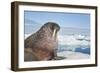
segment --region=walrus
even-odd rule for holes
[[[60,26],[56,23],[52,22],[48,22],[44,24],[38,31],[31,35],[27,38],[24,40],[24,48],[25,46],[24,53],[24,61],[39,61],[48,60],[52,60],[56,58],[57,56],[57,51],[56,51],[58,48],[58,43],[57,34],[60,29]]]

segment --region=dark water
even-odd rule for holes
[[[90,54],[90,48],[80,49],[82,48],[77,48],[76,47],[75,52],[79,52],[87,54]]]
[[[90,48],[83,48],[85,49],[79,48],[75,48],[74,52],[81,52],[79,53],[89,54],[90,56]],[[67,51],[71,51],[73,50],[64,49],[66,48],[64,48],[58,49],[58,52]]]

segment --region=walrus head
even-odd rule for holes
[[[49,38],[51,35],[52,38],[56,38],[57,34],[57,33],[60,29],[60,26],[56,23],[52,22],[48,22],[44,24],[39,31],[42,30],[43,30],[48,33],[47,34],[49,34]],[[50,32],[48,32],[48,31],[49,31]]]

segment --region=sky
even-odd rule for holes
[[[82,14],[78,13],[67,13],[61,12],[63,13],[59,12],[49,12],[35,11],[24,11],[24,18],[25,22],[24,20],[26,26],[27,25],[33,25],[37,26],[38,25],[42,25],[47,22],[55,22],[61,26],[59,27],[65,27],[80,28],[84,28],[89,29],[90,27],[90,15],[89,14],[85,14],[81,13]]]

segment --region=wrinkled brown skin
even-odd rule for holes
[[[47,22],[49,23],[46,23],[35,33],[30,36],[26,39],[25,40],[24,47],[25,45],[24,54],[24,61],[38,61],[47,60],[51,60],[55,59],[56,55],[57,57],[57,52],[56,51],[58,47],[57,34],[57,33],[60,29],[59,25],[55,23],[51,22]],[[53,32],[56,28],[56,33],[54,37],[52,37],[53,33]]]

